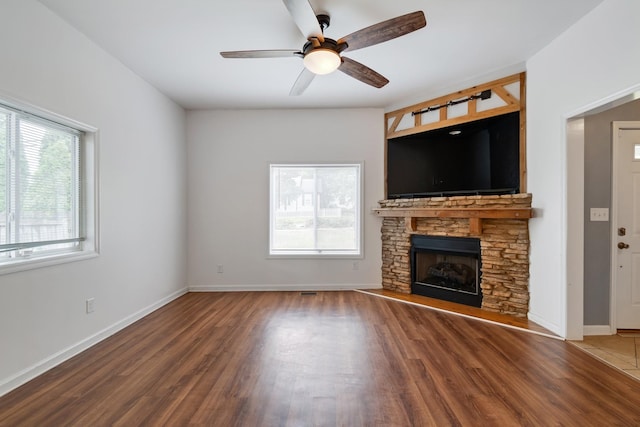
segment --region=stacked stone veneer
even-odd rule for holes
[[[415,234],[439,236],[473,237],[480,238],[482,265],[481,269],[482,309],[523,317],[527,316],[529,300],[529,236],[527,219],[483,219],[482,224],[482,233],[478,236],[469,234],[469,220],[464,218],[416,218]],[[410,238],[411,234],[407,232],[404,217],[384,217],[382,228],[382,288],[404,293],[411,293]],[[383,200],[378,203],[383,208],[527,208],[531,207],[531,194],[516,194],[496,196],[468,196]]]

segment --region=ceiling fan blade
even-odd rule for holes
[[[305,67],[299,75],[290,91],[289,96],[297,96],[302,94],[310,84],[316,75],[310,71]]]
[[[426,26],[426,20],[422,10],[411,13],[387,20],[352,33],[338,40],[338,44],[345,43],[349,46],[345,50],[351,51],[381,43],[401,36],[410,33]]]
[[[303,35],[308,39],[312,37],[316,37],[322,41],[324,40],[322,29],[317,19],[316,14],[308,0],[283,0],[283,2],[287,8],[293,19]]]
[[[390,81],[380,74],[366,66],[358,62],[346,57],[342,57],[342,65],[337,69],[354,78],[379,89],[384,86]]]
[[[300,51],[292,50],[248,50],[244,51],[230,51],[220,52],[220,55],[225,58],[275,58],[284,57],[303,56]]]

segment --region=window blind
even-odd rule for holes
[[[27,256],[78,247],[84,239],[83,218],[84,207],[81,178],[82,154],[82,132],[59,123],[4,105],[0,105],[0,254],[12,257]]]

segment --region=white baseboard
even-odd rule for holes
[[[613,335],[614,333],[609,325],[583,325],[583,336],[606,335]]]
[[[221,285],[191,286],[188,288],[189,292],[217,292],[252,291],[333,291],[346,290],[369,289],[380,289],[383,287],[379,284],[288,284],[272,285],[268,284],[240,285],[233,285],[223,284]]]
[[[104,329],[86,338],[81,341],[58,352],[42,360],[10,377],[0,381],[0,396],[1,396],[22,385],[67,360],[105,339],[128,326],[147,315],[188,292],[187,287],[175,292]]]

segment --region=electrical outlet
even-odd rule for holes
[[[223,265],[218,265],[217,268],[217,273],[222,274],[224,272]]]
[[[590,221],[609,221],[609,209],[607,208],[590,208]]]
[[[354,261],[352,265],[353,270],[355,271],[359,270],[359,262],[355,261]]]
[[[90,298],[86,300],[86,313],[88,314],[94,312],[95,308],[94,304],[95,300],[94,298]]]

